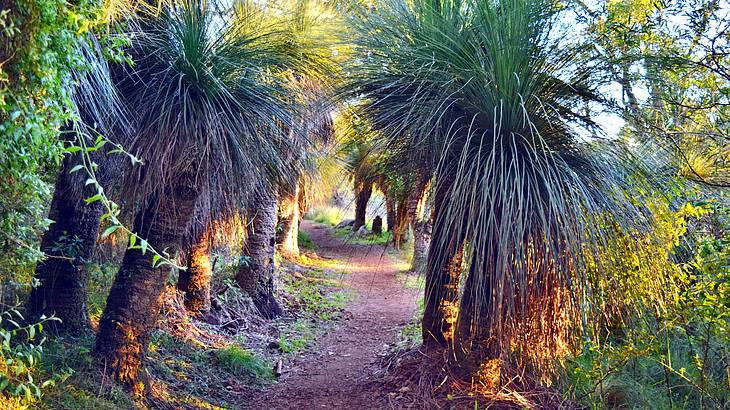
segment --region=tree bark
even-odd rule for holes
[[[489,360],[499,358],[498,341],[492,337],[492,327],[490,322],[491,306],[491,288],[477,290],[474,283],[479,269],[494,269],[493,264],[483,263],[485,264],[472,263],[465,284],[465,290],[460,302],[458,319],[455,325],[455,335],[450,356],[452,362],[450,367],[455,375],[465,380],[469,379]]]
[[[390,197],[386,195],[386,206],[387,232],[393,232],[396,225],[396,210],[395,201]]]
[[[94,194],[90,188],[82,189],[78,185],[83,184],[83,180],[76,180],[69,170],[82,161],[78,155],[67,155],[64,159],[57,179],[48,218],[55,221],[43,236],[40,249],[48,256],[36,267],[35,278],[41,283],[30,293],[29,308],[33,317],[56,315],[62,322],[48,322],[55,331],[74,334],[78,334],[89,328],[89,321],[87,309],[87,292],[88,272],[86,267],[93,255],[97,238],[103,207],[99,201],[87,205],[83,199]]]
[[[445,178],[436,184],[433,215],[433,240],[430,245],[427,260],[425,275],[426,282],[424,315],[422,325],[423,344],[427,346],[447,348],[453,338],[455,321],[458,310],[457,302],[462,261],[463,243],[464,239],[463,233],[450,230],[445,217],[447,204],[447,196],[453,182],[450,178]]]
[[[170,266],[153,267],[153,253],[149,251],[143,253],[140,249],[128,249],[125,253],[120,269],[113,283],[101,321],[95,349],[97,356],[106,362],[105,366],[115,379],[140,394],[145,386],[137,379],[150,339],[150,335],[160,313],[161,299],[170,271]],[[157,251],[166,250],[171,256],[180,248],[184,235],[184,228],[192,217],[199,192],[193,172],[189,172],[176,179],[176,186],[166,188],[157,198],[150,199],[135,219],[134,231]]]
[[[251,211],[248,216],[252,218],[248,228],[248,241],[246,245],[245,253],[249,258],[248,263],[242,264],[239,268],[236,278],[238,285],[249,294],[262,316],[267,319],[276,318],[284,313],[276,297],[276,284],[274,258],[276,237],[275,233],[277,202],[274,192],[266,192],[257,202],[259,206],[255,211]]]
[[[279,206],[279,226],[281,230],[277,236],[277,240],[280,244],[279,250],[283,256],[289,258],[295,258],[299,257],[298,235],[300,219],[300,205],[299,201],[300,191],[298,185],[293,193],[282,199]]]
[[[367,204],[372,194],[372,183],[356,180],[355,183],[355,220],[352,227],[352,231],[357,231],[361,226],[365,225]]]
[[[428,249],[431,239],[431,231],[432,227],[430,217],[426,217],[425,209],[428,198],[429,182],[428,178],[419,175],[414,192],[408,199],[408,212],[413,233],[413,243],[414,249],[411,267],[412,272],[423,272],[426,266]]]
[[[407,232],[409,224],[409,219],[407,211],[406,201],[401,201],[397,203],[395,215],[395,222],[393,230],[393,244],[395,249],[400,250],[405,239]]]
[[[190,313],[197,314],[203,314],[209,312],[211,307],[211,279],[212,275],[211,252],[211,234],[210,229],[202,229],[194,238],[187,251],[186,259],[187,269],[180,271],[177,286],[180,291],[184,293],[184,303],[186,308]]]

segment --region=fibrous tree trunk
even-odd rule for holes
[[[167,264],[157,268],[153,266],[153,252],[139,249],[128,249],[125,253],[120,269],[116,276],[108,297],[106,308],[102,316],[96,341],[95,351],[98,357],[105,361],[105,367],[115,379],[139,393],[145,386],[139,382],[138,376],[150,339],[150,335],[155,325],[160,312],[162,295],[171,269]],[[157,251],[165,250],[172,256],[179,249],[184,237],[184,228],[192,217],[199,192],[194,172],[187,172],[175,179],[176,185],[167,188],[147,201],[145,205],[135,218],[134,231]]]
[[[190,244],[186,251],[186,258],[187,270],[180,270],[177,286],[180,291],[184,293],[184,303],[187,310],[194,314],[203,314],[210,311],[211,303],[211,279],[212,275],[211,252],[211,233],[210,229],[202,229],[194,235]]]
[[[88,204],[83,199],[94,194],[89,188],[82,189],[83,179],[74,178],[69,172],[82,159],[77,155],[67,155],[64,159],[57,179],[48,218],[54,221],[48,231],[42,236],[41,249],[48,257],[36,267],[35,277],[41,284],[31,291],[29,302],[29,308],[34,317],[55,315],[62,322],[49,322],[56,330],[76,334],[88,329],[89,321],[87,309],[87,291],[88,273],[85,266],[93,256],[104,206],[99,202]]]
[[[300,190],[297,185],[294,192],[282,198],[279,204],[279,226],[280,232],[277,233],[277,241],[280,245],[279,248],[282,255],[288,258],[297,258],[299,254],[298,236],[300,219]]]
[[[394,199],[386,195],[386,214],[387,232],[393,232],[396,225],[396,207]]]
[[[402,245],[405,240],[408,229],[409,223],[409,217],[407,211],[406,201],[403,200],[398,202],[396,206],[395,217],[395,221],[394,226],[392,231],[393,235],[393,242],[394,248],[400,250]]]
[[[372,183],[356,180],[355,183],[355,220],[352,227],[352,231],[356,231],[365,224],[367,204],[372,194]]]
[[[425,303],[422,327],[423,343],[427,346],[437,346],[445,349],[453,338],[458,310],[458,302],[459,280],[461,275],[464,237],[463,233],[453,229],[447,224],[445,215],[448,210],[447,196],[453,182],[450,178],[445,178],[436,184],[434,200],[433,219],[433,239],[429,248],[425,273]]]
[[[454,330],[454,342],[451,347],[452,351],[449,355],[452,363],[451,368],[455,375],[467,380],[479,371],[480,367],[490,360],[499,358],[498,341],[492,337],[492,327],[490,322],[491,306],[491,289],[483,287],[490,285],[486,283],[480,287],[474,285],[480,269],[495,270],[494,263],[472,261],[459,306],[459,314]],[[498,246],[496,239],[493,246]],[[498,371],[493,376],[499,377]]]
[[[249,211],[250,222],[248,228],[248,240],[244,250],[249,261],[240,265],[236,278],[239,287],[249,294],[262,316],[269,319],[282,315],[283,311],[276,297],[276,282],[274,261],[276,237],[276,221],[277,201],[273,192],[267,190],[256,202],[257,208]]]
[[[414,192],[410,196],[408,200],[408,213],[413,233],[413,244],[414,248],[411,269],[414,272],[423,272],[426,266],[428,248],[431,238],[431,217],[426,212],[426,204],[428,200],[429,182],[428,177],[419,175]]]

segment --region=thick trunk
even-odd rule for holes
[[[355,220],[352,227],[352,231],[357,231],[361,226],[365,225],[367,204],[372,194],[372,183],[368,183],[359,181],[355,181],[355,192],[356,196],[355,201]]]
[[[411,269],[414,272],[423,272],[426,267],[428,248],[431,238],[431,221],[430,216],[426,216],[426,204],[428,200],[428,178],[419,176],[415,190],[408,200],[408,213],[413,233],[413,242],[414,248]]]
[[[463,234],[449,229],[446,223],[445,216],[448,211],[446,202],[448,192],[453,182],[449,179],[437,183],[434,201],[433,225],[433,240],[429,249],[425,274],[426,283],[425,290],[425,305],[422,326],[423,341],[424,345],[446,348],[453,338],[455,321],[458,311],[457,303],[462,261],[463,243]]]
[[[396,212],[395,201],[390,197],[386,195],[386,214],[387,232],[393,232],[396,225]]]
[[[211,303],[210,297],[211,291],[212,263],[211,265],[211,238],[209,229],[203,229],[194,237],[187,251],[186,259],[187,269],[180,271],[177,286],[180,291],[184,293],[184,303],[187,310],[194,314],[202,314],[210,311]]]
[[[64,160],[57,180],[48,218],[54,221],[42,238],[41,249],[48,257],[36,267],[35,277],[41,284],[32,290],[29,301],[29,308],[34,317],[56,315],[62,322],[49,322],[57,331],[79,333],[88,328],[89,322],[86,303],[88,274],[86,267],[93,255],[98,233],[103,207],[100,202],[86,204],[83,199],[94,194],[87,189],[81,190],[74,183],[82,184],[82,180],[76,181],[68,171],[81,159],[76,155],[68,155]]]
[[[405,239],[408,229],[409,224],[409,220],[407,210],[406,201],[402,201],[397,204],[396,208],[395,217],[395,222],[394,227],[392,231],[393,235],[393,243],[395,249],[400,250],[403,243]]]
[[[138,374],[150,339],[150,335],[160,313],[161,297],[169,276],[170,266],[153,268],[153,253],[148,251],[144,253],[139,249],[127,249],[120,268],[107,299],[107,305],[102,317],[96,341],[96,353],[105,363],[105,368],[120,382],[140,393],[144,385],[138,381]],[[193,215],[196,199],[199,193],[194,176],[191,172],[176,179],[177,185],[166,190],[159,196],[165,200],[159,204],[154,200],[150,200],[146,207],[137,215],[134,227],[136,233],[158,251],[166,250],[172,256],[183,242],[184,228]]]
[[[279,227],[280,231],[277,235],[277,240],[280,244],[279,248],[282,255],[288,258],[297,258],[299,255],[298,234],[300,218],[300,204],[299,202],[300,190],[298,186],[292,194],[282,199],[279,208]]]
[[[498,341],[492,337],[492,328],[489,315],[491,314],[491,289],[484,289],[484,284],[479,290],[475,284],[479,269],[494,269],[494,265],[486,266],[473,263],[470,268],[469,274],[465,284],[465,291],[460,301],[458,320],[455,326],[455,335],[451,355],[451,369],[455,375],[467,380],[480,370],[481,365],[486,365],[492,359],[499,358]],[[498,365],[491,376],[496,378],[492,383],[499,383]]]
[[[241,265],[236,277],[237,284],[249,294],[262,316],[269,319],[280,316],[284,312],[276,298],[276,284],[274,258],[276,237],[275,233],[277,202],[274,192],[267,192],[256,202],[259,206],[256,210],[252,210],[249,214],[252,219],[248,229],[248,241],[246,247],[246,254],[249,258],[248,262]]]

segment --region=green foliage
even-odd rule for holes
[[[285,353],[297,353],[304,350],[315,341],[317,331],[309,319],[299,319],[292,324],[292,326],[284,330],[280,336],[279,343],[280,349]]]
[[[88,299],[87,301],[89,314],[92,319],[99,319],[106,305],[106,300],[114,280],[114,276],[116,275],[118,268],[114,263],[102,263],[100,264],[91,264],[87,265],[87,271],[89,275],[88,288]]]
[[[364,236],[359,235],[352,231],[352,227],[343,227],[335,230],[334,232],[337,237],[344,240],[346,243],[362,245],[371,245],[386,246],[392,242],[392,233],[388,231],[385,231],[380,234],[370,233]],[[367,222],[365,227],[368,227]]]
[[[49,318],[43,318],[38,322],[22,325],[18,323],[26,320],[16,308],[12,308],[0,313],[0,404],[5,400],[11,401],[14,397],[18,406],[26,406],[41,398],[43,389],[53,385],[66,376],[62,374],[53,374],[47,377],[42,377],[39,373],[39,366],[43,352],[42,345],[46,339],[42,336],[44,323],[59,319]]]
[[[311,238],[308,233],[300,229],[298,231],[298,241],[300,248],[301,248],[305,250],[314,250],[315,246]]]
[[[341,291],[332,291],[321,285],[328,283],[325,281],[313,280],[305,277],[300,279],[296,279],[285,285],[285,290],[290,294],[294,296],[296,303],[307,317],[315,317],[321,320],[328,321],[333,319],[333,315],[345,307],[348,299],[348,295]]]
[[[593,407],[666,408],[725,408],[730,394],[730,277],[728,246],[728,227],[723,215],[728,209],[706,203],[686,204],[673,212],[663,199],[655,198],[652,206],[657,222],[653,235],[664,245],[654,249],[654,255],[629,252],[614,257],[640,258],[637,268],[614,273],[606,281],[619,279],[622,291],[611,293],[613,297],[602,304],[604,311],[596,311],[586,343],[580,355],[569,360],[562,382],[562,387],[572,399]],[[666,268],[670,270],[671,281],[659,289],[646,285],[657,275],[657,271],[644,269],[643,260],[652,257],[664,259]],[[676,262],[678,250],[689,245],[694,247],[685,262]],[[712,225],[721,236],[714,236],[703,228]]]
[[[343,219],[345,215],[344,211],[336,207],[330,206],[321,206],[309,210],[305,215],[306,218],[322,224],[328,225],[333,227],[340,223]]]
[[[39,235],[49,222],[44,218],[51,191],[49,176],[54,175],[62,157],[63,147],[59,139],[60,127],[74,117],[71,72],[85,65],[78,52],[87,31],[101,23],[96,16],[97,9],[94,2],[84,1],[70,3],[62,0],[20,0],[2,3],[7,8],[0,11],[0,126],[0,287],[11,285],[10,289],[29,286],[33,267],[42,255],[36,247]]]
[[[135,405],[131,397],[122,387],[110,382],[106,384],[100,390],[99,369],[91,353],[94,341],[93,335],[85,335],[79,338],[56,337],[50,340],[45,349],[42,365],[42,375],[69,375],[63,379],[58,381],[55,386],[45,391],[41,402],[36,405],[39,409],[55,409],[84,410],[88,409],[113,410],[123,408],[134,408]]]
[[[231,373],[238,376],[246,376],[265,379],[272,379],[273,375],[272,364],[254,354],[251,350],[246,349],[233,345],[216,351],[216,356],[220,365],[227,369]]]

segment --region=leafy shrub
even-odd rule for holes
[[[672,276],[670,286],[654,289],[643,286],[659,273],[645,270],[646,260],[638,259],[635,272],[619,272],[621,280],[634,288],[615,295],[611,303],[618,306],[626,306],[632,302],[636,305],[635,311],[622,308],[623,314],[615,321],[595,320],[593,324],[603,322],[598,332],[587,339],[580,354],[568,360],[562,382],[568,397],[589,407],[628,408],[727,408],[730,404],[730,245],[727,223],[722,221],[723,208],[684,206],[677,211],[655,205],[654,210],[661,224],[654,233],[657,238],[665,240],[667,247],[657,252],[669,261]],[[701,217],[712,210],[718,216],[712,221],[720,235],[710,235],[703,229],[687,230],[691,218]],[[681,259],[676,255],[679,243],[695,246]],[[654,306],[649,304],[650,299],[659,302]],[[661,291],[661,296],[647,294]]]
[[[15,307],[0,313],[0,405],[4,402],[13,404],[12,408],[24,408],[42,397],[42,389],[53,385],[61,378],[65,378],[66,374],[54,374],[44,380],[40,380],[38,367],[43,351],[42,345],[46,339],[41,336],[43,329],[43,324],[49,321],[58,320],[54,318],[43,318],[39,321],[22,326],[19,322],[25,321],[22,315]]]

